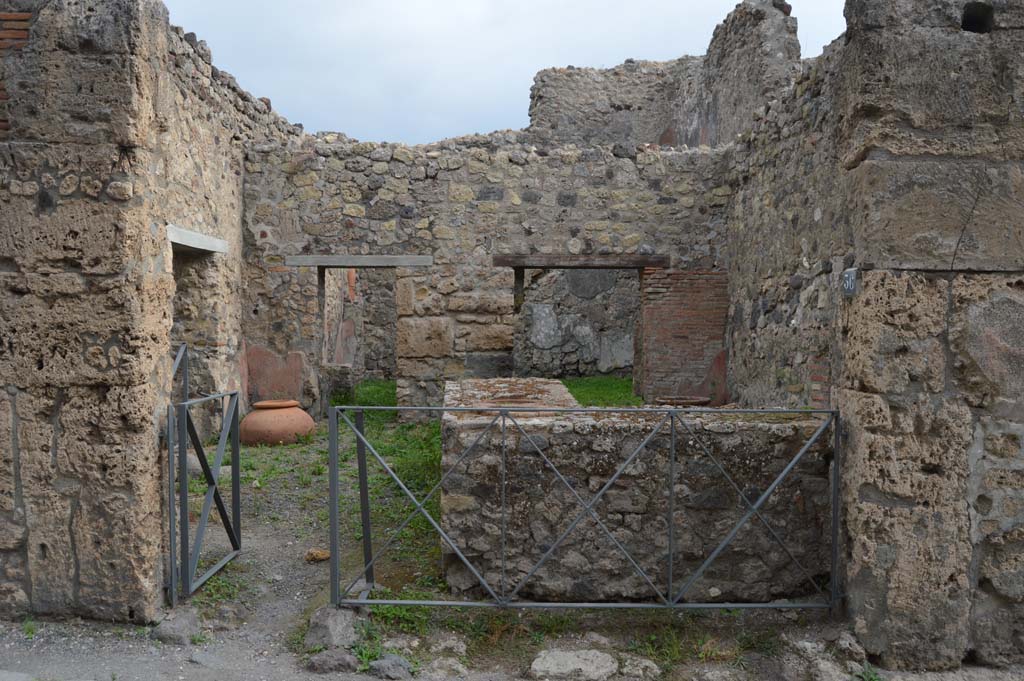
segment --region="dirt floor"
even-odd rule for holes
[[[306,669],[310,657],[319,651],[303,641],[310,613],[328,602],[328,563],[307,560],[308,552],[329,547],[326,437],[323,431],[294,446],[245,448],[241,468],[243,553],[228,568],[208,581],[178,612],[196,609],[201,626],[177,644],[156,641],[153,628],[83,621],[51,621],[42,618],[0,623],[0,681],[55,680],[125,681],[130,680],[286,680],[326,678]],[[364,670],[376,658],[393,651],[408,659],[420,678],[518,679],[530,677],[531,666],[542,651],[602,651],[621,662],[617,678],[661,678],[680,681],[834,681],[838,679],[922,681],[1007,681],[1024,679],[1024,670],[969,670],[946,675],[893,675],[872,670],[840,624],[829,622],[824,614],[725,611],[705,614],[653,612],[531,612],[376,607],[359,621],[360,642],[352,649]],[[418,496],[433,486],[440,462],[437,425],[405,425],[378,417],[367,421],[368,435]],[[378,579],[392,596],[443,598],[438,542],[423,522],[415,521],[401,534],[403,547],[378,565]],[[359,573],[361,549],[353,438],[348,435],[341,444],[341,533],[343,573],[353,580]],[[371,478],[376,538],[384,538],[413,508],[377,467]],[[211,564],[229,545],[214,514],[204,546],[203,564]],[[204,485],[193,480],[191,509],[200,509]],[[627,659],[653,662],[645,671],[628,670]],[[366,679],[365,674],[334,672],[327,679]],[[438,671],[438,657],[454,672]]]

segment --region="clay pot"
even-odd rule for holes
[[[240,440],[245,445],[263,444],[274,445],[295,443],[300,436],[308,435],[315,431],[315,424],[312,418],[299,407],[299,402],[292,400],[267,400],[252,404],[253,410],[244,417],[240,425]]]

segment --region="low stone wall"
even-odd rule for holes
[[[515,413],[522,430],[508,421],[503,438],[499,421],[464,462],[456,465],[463,451],[486,429],[494,413],[446,413],[443,423],[443,470],[449,475],[441,497],[441,526],[497,592],[503,582],[510,591],[566,530],[583,507],[527,440],[524,431],[585,501],[590,501],[658,424],[660,415]],[[675,495],[672,519],[674,538],[673,582],[676,592],[747,511],[738,494],[697,443],[702,441],[749,499],[757,499],[821,423],[810,417],[739,417],[735,415],[690,416],[677,426],[675,476],[671,476],[671,429],[667,422],[595,506],[596,515],[663,592],[667,584],[670,560],[669,494]],[[519,592],[520,597],[547,600],[652,600],[656,595],[592,519],[583,520]],[[686,600],[719,602],[742,601],[762,602],[814,594],[814,588],[756,519],[742,528],[733,542],[695,583]],[[829,572],[829,437],[822,437],[763,506],[763,515],[810,573],[824,584]],[[537,379],[495,379],[446,383],[445,406],[513,405],[520,409],[544,406],[579,406],[558,381]],[[453,552],[445,548],[446,578],[454,592],[478,593],[482,588]],[[502,541],[502,456],[507,462],[505,485],[507,515],[503,580]]]

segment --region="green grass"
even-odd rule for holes
[[[248,576],[246,574],[247,568],[236,560],[229,563],[217,573],[209,578],[190,600],[205,616],[213,613],[217,606],[223,603],[234,602],[249,588]],[[199,573],[203,572],[205,568],[201,563]]]
[[[38,632],[38,625],[32,618],[26,618],[22,623],[22,632],[26,639],[31,640],[35,637]]]
[[[628,377],[600,376],[562,379],[563,383],[580,405],[586,407],[631,407],[642,406],[643,402],[642,398],[633,394],[632,379]]]
[[[365,438],[414,496],[421,501],[441,479],[441,448],[440,421],[434,420],[423,423],[400,423],[395,411],[366,411],[364,425]],[[423,515],[417,515],[400,533],[398,541],[389,551],[387,559],[377,572],[401,574],[404,578],[392,580],[389,585],[399,592],[416,577],[433,576],[439,570],[440,554],[440,538]],[[412,503],[371,453],[367,451],[373,532],[377,545],[387,540],[413,510]],[[351,394],[336,395],[331,402],[336,405],[393,406],[397,404],[395,381],[369,380],[358,385]],[[355,541],[361,538],[358,498],[355,494],[344,500],[343,516],[349,521],[346,531]],[[352,444],[338,453],[344,462],[354,462],[356,455],[356,441],[345,422],[341,421],[340,434]],[[424,507],[435,519],[440,517],[439,494],[435,494]],[[350,465],[340,472],[350,477],[355,485],[356,466]],[[349,419],[355,422],[353,415],[348,413]]]
[[[869,664],[865,664],[862,670],[856,673],[853,677],[856,681],[884,681],[882,676]]]

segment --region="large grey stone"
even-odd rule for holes
[[[180,607],[167,615],[167,617],[151,630],[151,637],[164,643],[178,645],[187,645],[191,643],[192,637],[200,633],[200,625],[198,615],[192,607]]]
[[[577,681],[602,681],[617,673],[619,664],[610,654],[595,650],[544,650],[531,663],[530,676],[536,679],[565,679]]]
[[[354,672],[360,664],[355,656],[345,650],[337,649],[329,649],[311,656],[308,661],[307,666],[309,670],[316,673]]]
[[[369,673],[379,678],[394,681],[412,678],[412,665],[404,658],[398,655],[392,654],[388,654],[375,661],[371,662],[369,666]]]
[[[356,643],[359,638],[355,628],[355,624],[357,617],[354,611],[330,606],[324,606],[313,613],[310,618],[309,625],[304,641],[307,648],[346,648]]]

